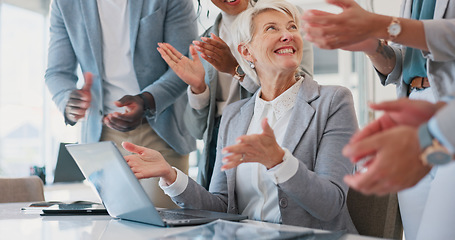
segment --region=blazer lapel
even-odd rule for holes
[[[239,136],[247,134],[248,129],[254,112],[255,101],[256,95],[259,91],[249,100],[248,100],[246,104],[240,108],[240,113],[239,115],[232,124],[232,125],[236,127],[232,130],[232,136],[235,136],[235,138],[239,137]],[[231,186],[235,186],[236,170],[236,168],[234,168],[226,171],[226,175],[228,182],[228,187]],[[235,144],[235,139],[230,139],[232,143],[230,144]]]
[[[100,20],[99,19],[98,8],[96,0],[80,0],[81,7],[86,29],[87,29],[87,33],[90,45],[98,67],[101,75],[104,70],[102,66],[103,66],[102,43],[102,36]]]
[[[134,60],[135,47],[137,39],[138,32],[140,20],[141,18],[141,13],[143,5],[143,0],[132,0],[128,1],[129,10],[130,16],[129,14],[130,28],[130,42],[131,54]]]
[[[435,10],[433,19],[443,19],[445,13],[448,5],[449,0],[438,0],[437,2],[436,0]]]
[[[294,150],[309,126],[313,118],[315,113],[314,109],[309,103],[319,97],[319,88],[317,83],[308,76],[306,76],[300,88],[294,107],[293,112],[288,125],[282,145],[282,146],[287,148],[291,153],[295,151]]]

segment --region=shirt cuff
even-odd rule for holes
[[[285,151],[285,154],[283,158],[283,162],[272,168],[267,171],[272,177],[273,182],[278,185],[287,181],[297,173],[299,165],[299,162],[297,158],[295,158],[289,150],[285,148],[281,148]]]
[[[450,102],[454,100],[455,99],[455,95],[448,95],[444,96],[439,100],[442,101],[448,104]]]
[[[210,93],[209,87],[206,84],[206,88],[205,91],[199,94],[196,94],[191,91],[191,86],[188,86],[187,90],[188,100],[190,107],[194,108],[192,109],[200,110],[208,106],[209,105]]]
[[[179,195],[184,192],[188,185],[188,176],[178,169],[174,167],[172,168],[175,169],[177,173],[177,177],[174,183],[170,185],[168,185],[161,179],[160,178],[159,185],[164,192],[166,194],[171,198]]]
[[[432,117],[428,123],[428,127],[429,131],[433,137],[437,139],[451,154],[455,154],[455,149],[447,139],[442,133],[439,128],[437,124],[436,118]]]

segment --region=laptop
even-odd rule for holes
[[[204,224],[219,219],[234,221],[239,221],[248,218],[245,216],[225,213],[191,209],[163,209],[157,210],[151,201],[119,151],[112,141],[101,142],[86,144],[78,144],[66,145],[66,147],[75,160],[87,180],[92,183],[108,212],[112,217],[160,226],[179,226]]]
[[[82,182],[85,178],[81,171],[74,160],[65,147],[66,143],[60,143],[56,166],[54,174],[54,183],[69,182]]]

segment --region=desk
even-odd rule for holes
[[[197,227],[186,227],[164,228],[124,220],[114,219],[109,216],[98,216],[94,215],[90,216],[40,216],[40,211],[20,211],[21,207],[28,206],[30,203],[4,203],[0,205],[0,239],[23,240],[85,240],[104,239],[108,240],[125,239],[137,240],[148,239],[159,239],[170,235],[184,232]],[[84,200],[96,200],[97,196],[91,189],[89,185],[68,185],[67,187],[55,186],[46,186],[46,200],[61,200],[65,201]],[[245,220],[242,224],[250,224],[267,228],[278,229],[292,231],[308,231],[308,228],[299,227]],[[376,239],[373,238],[349,234],[342,237],[343,240],[357,240]],[[81,195],[77,196],[66,193],[66,191],[71,191],[78,192],[86,194],[82,199]],[[69,197],[65,199],[51,197],[60,195]],[[316,232],[324,232],[320,230],[313,230]]]

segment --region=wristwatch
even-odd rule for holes
[[[418,128],[418,134],[420,146],[423,151],[421,155],[421,159],[424,165],[430,165],[430,166],[447,164],[452,160],[452,156],[446,148],[439,143],[439,141],[432,136],[428,128],[428,124],[426,123],[422,125]]]
[[[235,78],[240,81],[242,81],[244,76],[245,76],[245,74],[243,70],[240,66],[241,65],[237,65],[235,69],[235,71],[234,78]]]
[[[402,29],[399,19],[397,17],[393,17],[391,22],[389,26],[387,27],[387,31],[389,35],[388,41],[392,41],[401,33]]]

